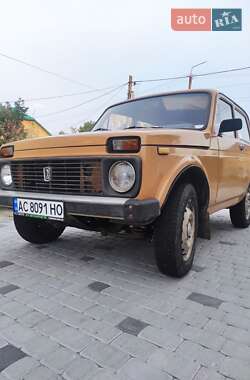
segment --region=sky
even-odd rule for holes
[[[0,102],[13,101],[20,97],[24,99],[31,115],[53,134],[57,134],[62,130],[69,132],[71,127],[77,127],[87,120],[95,120],[108,105],[127,99],[127,86],[117,87],[127,82],[129,73],[133,75],[134,81],[138,80],[187,75],[194,64],[204,61],[208,62],[196,69],[195,74],[227,69],[234,67],[250,66],[250,0],[164,0],[104,0],[23,0],[8,0],[1,3],[0,44],[0,54],[8,55],[71,79],[71,81],[47,74],[0,56]],[[243,16],[243,31],[235,32],[178,32],[171,30],[170,13],[171,8],[242,8]],[[250,70],[240,72],[194,79],[193,88],[217,88],[238,102],[250,115]],[[187,79],[174,81],[135,85],[135,96],[187,88]],[[36,100],[38,98],[80,93],[82,94],[54,99]],[[104,94],[105,96],[85,104],[78,105]],[[85,94],[81,92],[104,89],[110,89]],[[116,89],[113,93],[109,87]]]

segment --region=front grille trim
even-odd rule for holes
[[[16,160],[11,162],[11,168],[14,185],[13,189],[17,191],[39,193],[58,194],[81,195],[86,195],[103,196],[102,165],[102,160],[99,158],[70,158],[68,159],[47,159],[25,160]],[[45,182],[43,175],[43,167],[52,167],[52,178],[51,182]]]

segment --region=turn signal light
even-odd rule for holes
[[[5,146],[1,148],[0,151],[0,157],[6,158],[13,157],[14,153],[14,146]]]
[[[136,153],[140,151],[141,143],[140,137],[116,137],[114,138],[109,138],[107,142],[107,149],[109,153]]]

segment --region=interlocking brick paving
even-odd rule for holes
[[[0,295],[4,295],[9,293],[15,290],[19,289],[19,287],[15,285],[14,285],[11,284],[7,285],[0,287]]]
[[[121,330],[121,331],[126,333],[129,334],[137,336],[144,328],[148,326],[148,324],[142,321],[129,317],[127,317],[116,326]]]
[[[5,267],[13,265],[13,263],[8,261],[0,261],[0,270],[1,268],[5,268]]]
[[[217,308],[223,303],[223,300],[214,297],[208,296],[204,294],[193,292],[188,297],[188,299],[206,306]]]
[[[0,349],[0,372],[4,370],[4,369],[8,367],[12,364],[25,357],[27,355],[19,349],[11,345],[7,345],[1,348]]]
[[[232,228],[227,210],[211,217],[212,241],[198,240],[193,270],[182,280],[163,276],[156,268],[152,244],[135,236],[111,236],[103,237],[99,234],[67,228],[60,240],[52,244],[32,245],[24,241],[17,235],[9,215],[0,211],[1,236],[0,263],[8,262],[13,265],[0,264],[0,379],[7,380],[74,380],[78,379],[85,380],[177,380],[249,380],[250,368],[250,229],[240,230]]]

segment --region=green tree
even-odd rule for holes
[[[92,121],[86,121],[82,126],[78,127],[71,127],[70,129],[72,134],[76,134],[80,133],[87,132],[91,131],[93,128],[95,123]]]
[[[28,107],[25,107],[23,100],[19,98],[12,107],[8,101],[4,104],[0,104],[0,145],[14,141],[20,140],[25,138],[26,134],[23,127],[21,123],[28,110]]]
[[[80,133],[84,132],[88,132],[92,130],[94,126],[95,123],[92,121],[87,121],[82,125],[84,126],[80,126],[78,130]]]

